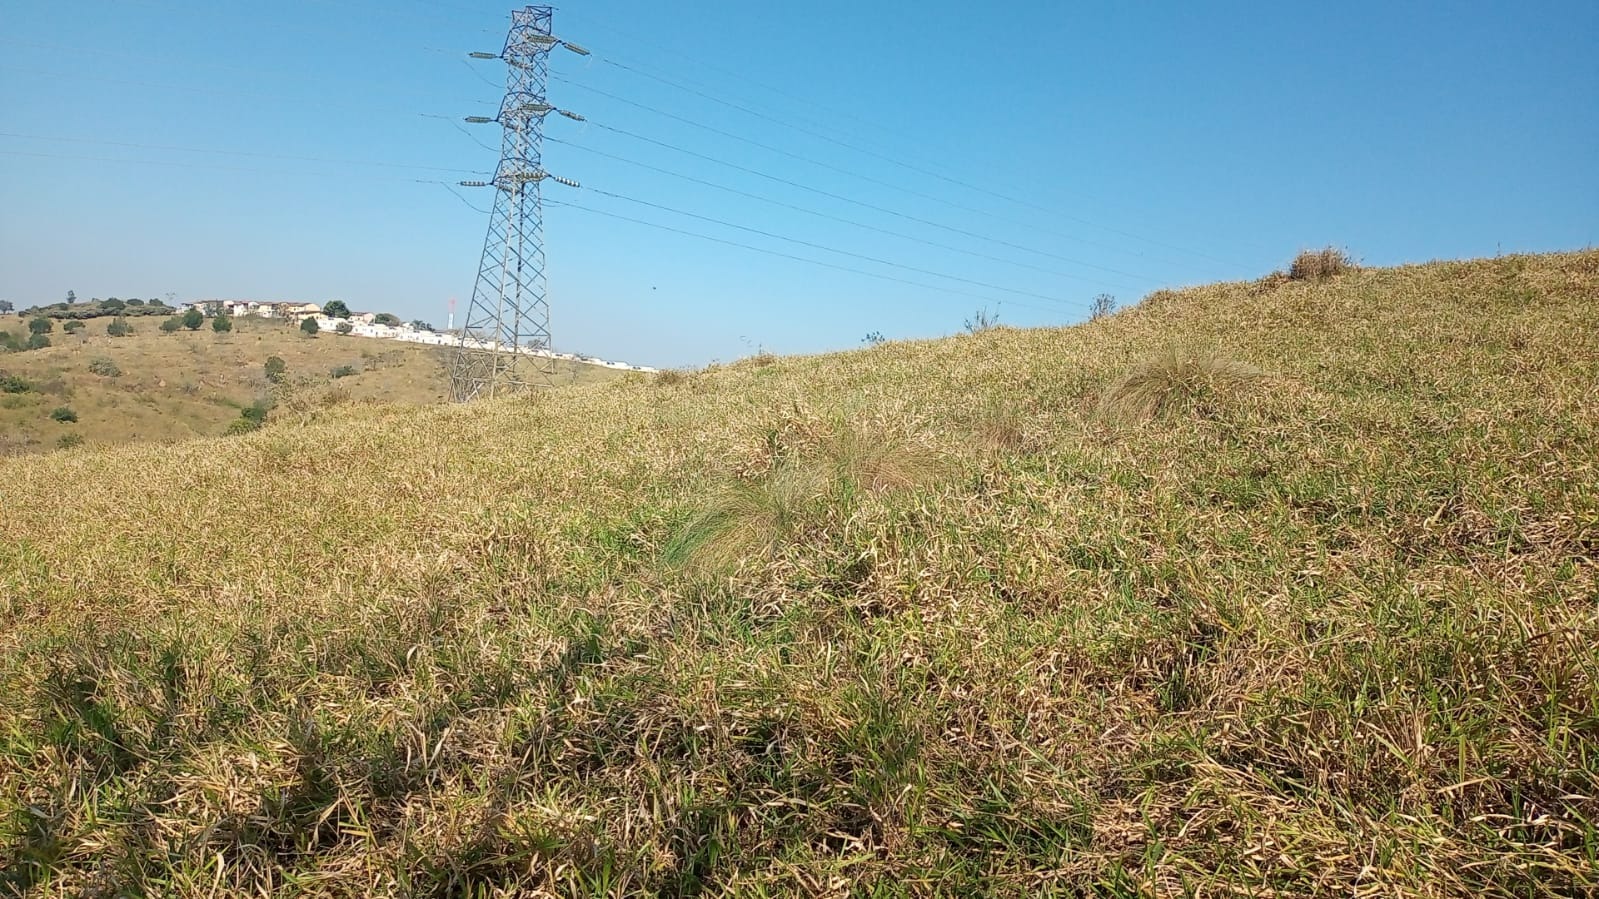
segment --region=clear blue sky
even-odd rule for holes
[[[806,4],[581,0],[557,8],[556,34],[593,49],[594,56],[555,55],[551,102],[588,115],[591,125],[550,117],[546,168],[584,183],[583,191],[548,186],[547,197],[588,208],[551,207],[546,220],[556,346],[645,364],[680,365],[732,359],[760,347],[786,353],[855,346],[869,330],[895,338],[949,334],[981,306],[1014,325],[1073,323],[1102,291],[1128,303],[1159,287],[1260,276],[1304,248],[1336,243],[1371,265],[1581,247],[1599,240],[1599,7],[1591,0],[1536,3],[1118,3],[817,0]],[[504,64],[464,61],[468,50],[500,50],[511,4],[498,0],[279,0],[257,3],[186,0],[0,0],[0,296],[23,305],[81,296],[332,300],[444,324],[448,297],[469,298],[485,226],[490,192],[415,182],[480,178],[497,160],[497,126],[457,126],[450,119],[495,111]],[[597,213],[608,213],[953,291],[880,280],[664,231]],[[598,190],[808,242],[806,247],[605,195]],[[642,165],[761,197],[756,200]]]

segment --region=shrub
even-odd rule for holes
[[[122,372],[113,360],[105,357],[95,357],[88,365],[88,371],[98,376],[112,378],[120,376]]]
[[[133,330],[125,317],[119,316],[111,321],[107,327],[107,332],[108,336],[116,338],[124,337],[130,335]]]
[[[318,322],[313,318],[306,318],[300,324],[299,329],[306,337],[315,337],[320,330]]]
[[[264,373],[269,382],[276,384],[283,381],[286,371],[286,363],[281,357],[271,356],[264,362]]]
[[[24,344],[24,348],[28,350],[36,350],[50,347],[53,344],[47,335],[40,333],[33,333]]]
[[[340,300],[332,300],[323,307],[323,315],[329,318],[350,318],[351,312],[346,303]]]
[[[231,316],[225,315],[217,315],[212,320],[212,328],[215,333],[226,333],[233,331],[233,324]]]
[[[673,369],[667,369],[659,372],[655,375],[654,383],[659,386],[675,386],[688,380],[689,375],[682,371]]]
[[[41,335],[49,333],[53,330],[54,326],[51,319],[43,316],[37,316],[29,321],[28,326],[30,335]]]
[[[964,322],[964,328],[967,333],[974,334],[997,327],[1000,322],[999,313],[990,313],[985,307],[974,312],[973,316]]]
[[[335,328],[336,333],[342,336],[346,336],[353,332],[353,324],[347,320],[343,320],[338,323]]]
[[[401,321],[398,316],[391,313],[378,313],[374,319],[374,324],[393,326],[397,326],[401,325]]]
[[[1117,302],[1114,296],[1102,293],[1093,298],[1090,308],[1090,321],[1098,320],[1111,314],[1117,309]]]
[[[1214,352],[1186,353],[1172,346],[1155,358],[1138,366],[1107,389],[1101,400],[1101,411],[1113,417],[1131,419],[1149,419],[1164,415],[1205,396],[1228,384],[1263,376],[1266,372],[1249,364],[1222,358]]]
[[[174,333],[183,328],[183,321],[180,317],[172,316],[164,320],[160,326],[160,330],[165,333]]]
[[[1344,252],[1332,247],[1328,247],[1321,250],[1314,251],[1306,250],[1298,254],[1291,264],[1288,274],[1289,280],[1319,282],[1356,269],[1352,259]]]
[[[0,351],[7,352],[17,352],[25,349],[25,342],[9,331],[0,331]]]
[[[191,331],[197,331],[204,322],[205,318],[204,314],[197,308],[191,308],[181,316],[180,320],[183,327]]]
[[[68,334],[73,334],[84,329],[85,326],[82,321],[76,320],[70,320],[64,324],[63,331]]]
[[[84,439],[80,433],[71,432],[60,436],[55,445],[60,449],[68,449],[80,446],[84,443]]]
[[[356,375],[358,370],[352,365],[346,364],[334,368],[330,370],[330,377],[333,379],[339,379]]]
[[[18,375],[10,375],[0,374],[0,393],[13,394],[19,394],[31,392],[35,389],[33,383]]]
[[[78,422],[78,417],[76,412],[69,407],[62,406],[54,409],[50,414],[51,419],[58,422],[67,423]]]

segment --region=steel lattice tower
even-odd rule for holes
[[[552,6],[528,6],[511,12],[512,24],[501,54],[473,53],[475,59],[502,59],[508,64],[507,89],[496,119],[469,117],[467,121],[477,123],[497,121],[502,125],[502,154],[492,182],[462,182],[467,186],[493,186],[495,197],[473,292],[451,363],[452,398],[458,402],[511,393],[550,383],[554,372],[543,238],[541,183],[554,178],[543,169],[541,157],[544,117],[555,109],[545,100],[551,50],[558,44],[586,56],[587,50],[552,37]]]

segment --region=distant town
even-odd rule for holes
[[[179,314],[193,308],[209,316],[222,315],[237,317],[252,316],[267,319],[279,319],[289,322],[315,321],[320,329],[356,336],[441,346],[455,346],[463,341],[462,335],[450,328],[438,330],[421,321],[404,322],[391,313],[344,311],[342,302],[338,302],[339,313],[331,315],[321,304],[305,302],[208,299],[179,304],[176,308]],[[557,352],[552,349],[528,347],[502,347],[497,341],[465,337],[466,344],[475,348],[565,360],[619,370],[654,373],[656,368],[606,360],[582,354]],[[342,331],[339,326],[346,323],[351,327]]]

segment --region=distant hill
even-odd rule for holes
[[[978,332],[806,358],[768,358],[471,405],[430,405],[439,383],[398,362],[349,380],[412,379],[416,406],[347,403],[285,415],[254,434],[158,447],[79,448],[9,461],[0,506],[0,893],[45,896],[1261,896],[1599,896],[1599,251],[1349,271],[1336,256],[1257,281],[1164,292],[1080,327]],[[173,410],[171,390],[250,395],[266,349],[310,377],[377,345],[244,334],[154,336],[123,378],[167,377],[168,387],[90,393],[80,369],[101,347],[52,351],[79,394]]]
[[[126,318],[135,333],[118,339],[107,336],[110,316],[84,320],[81,332],[68,333],[65,320],[54,321],[50,348],[0,354],[0,375],[27,382],[28,390],[0,394],[0,456],[46,451],[79,441],[97,444],[174,441],[222,434],[243,410],[267,395],[304,403],[366,402],[405,405],[435,404],[447,399],[448,383],[439,348],[328,333],[307,339],[288,322],[235,318],[232,333],[214,333],[209,319],[196,331],[160,332],[160,317]],[[559,361],[557,383],[601,383],[622,374],[602,367]],[[267,380],[264,364],[273,355],[285,361],[286,373],[281,386]],[[28,318],[0,316],[0,330],[26,337]],[[50,414],[60,408],[71,409],[77,421],[54,421]]]

